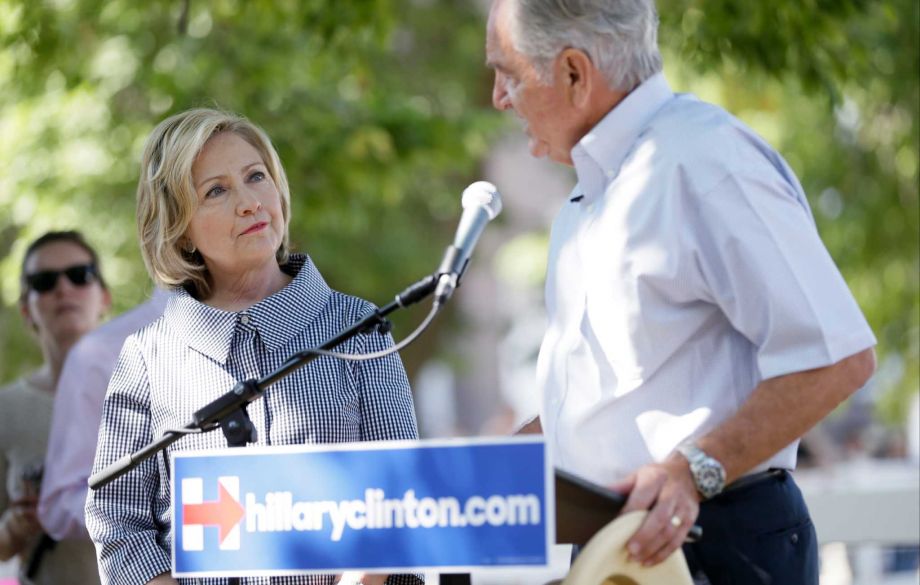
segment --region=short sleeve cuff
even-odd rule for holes
[[[758,357],[758,366],[763,380],[814,369],[830,366],[844,359],[876,345],[877,340],[868,328],[849,337],[837,340],[824,346],[794,347],[782,352],[772,352]]]

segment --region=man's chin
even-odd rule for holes
[[[568,153],[555,153],[551,154],[546,154],[547,157],[554,162],[571,167],[575,165],[571,157]]]
[[[574,166],[569,152],[555,152],[551,150],[546,142],[537,141],[531,138],[529,144],[530,153],[534,158],[541,159],[548,159],[557,163],[569,166]]]
[[[529,150],[531,155],[535,158],[540,159],[545,158],[549,156],[549,150],[546,144],[535,139],[531,137],[529,140]]]

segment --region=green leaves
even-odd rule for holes
[[[490,110],[491,73],[483,66],[485,15],[469,0],[261,0],[164,0],[152,3],[123,0],[0,0],[0,290],[6,309],[0,315],[0,379],[6,380],[39,361],[36,349],[16,314],[18,263],[27,240],[48,229],[79,227],[101,251],[118,312],[139,301],[150,287],[135,242],[134,199],[141,142],[164,116],[195,106],[217,106],[248,115],[272,136],[288,172],[293,196],[292,240],[296,249],[310,252],[334,287],[381,302],[381,291],[395,291],[430,270],[456,222],[458,193],[476,176],[477,166],[504,127],[506,118]],[[660,0],[661,40],[672,85],[725,105],[774,143],[794,167],[809,194],[822,235],[878,335],[885,372],[878,383],[893,393],[883,402],[889,421],[899,419],[904,397],[919,386],[918,264],[918,78],[920,5],[914,0],[783,0],[763,3],[734,0]],[[521,250],[539,250],[540,234]]]
[[[136,248],[134,200],[141,143],[152,127],[165,116],[197,105],[220,107],[247,115],[270,134],[288,171],[293,196],[292,239],[296,248],[313,254],[329,280],[343,290],[379,301],[380,291],[395,291],[428,272],[437,261],[437,248],[426,244],[444,239],[432,217],[453,220],[458,193],[472,178],[475,162],[484,154],[493,113],[480,111],[457,87],[475,86],[484,74],[478,53],[467,67],[452,70],[443,65],[463,51],[481,51],[481,14],[465,2],[437,6],[421,4],[405,15],[385,0],[340,0],[332,10],[327,0],[176,2],[139,3],[122,1],[74,0],[67,2],[4,2],[0,11],[0,231],[11,236],[3,240],[2,292],[8,308],[17,296],[18,263],[27,240],[46,230],[67,227],[82,228],[101,252],[119,311],[137,302],[150,287]],[[6,379],[37,360],[37,352],[10,309],[0,333],[0,378]],[[426,25],[443,19],[461,31],[462,51],[449,35],[426,47]],[[431,92],[431,87],[451,89],[444,93]]]
[[[838,83],[851,77],[853,62],[866,59],[863,51],[849,43],[847,26],[859,21],[872,3],[862,0],[839,1],[811,0],[793,2],[740,2],[732,0],[663,0],[658,3],[662,26],[661,36],[662,44],[675,50],[681,59],[695,65],[717,65],[724,59],[730,59],[745,69],[765,72],[773,76],[794,76],[814,91],[824,91],[836,96]]]

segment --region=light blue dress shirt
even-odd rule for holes
[[[641,466],[667,457],[679,443],[704,434],[734,414],[763,379],[829,365],[875,344],[874,337],[844,281],[820,239],[802,187],[784,160],[749,128],[723,110],[688,95],[674,95],[661,73],[647,80],[621,102],[571,151],[579,182],[557,216],[552,229],[546,288],[548,324],[538,361],[538,383],[543,393],[542,422],[558,465],[606,485],[620,479]],[[774,467],[795,468],[796,441],[752,471]]]

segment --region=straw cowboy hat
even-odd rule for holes
[[[628,561],[625,547],[626,543],[639,527],[647,512],[643,511],[636,511],[624,515],[612,521],[599,531],[587,544],[577,557],[562,585],[694,585],[682,551],[678,549],[662,563],[651,567],[643,567],[637,563]]]

